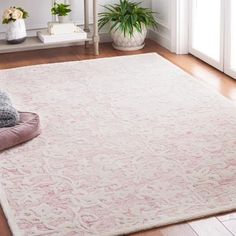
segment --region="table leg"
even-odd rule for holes
[[[54,5],[56,1],[57,0],[51,0],[51,7],[54,7]],[[52,15],[52,20],[53,22],[56,21],[56,16],[54,15]]]
[[[88,33],[90,32],[89,23],[89,0],[84,0],[84,31]],[[85,41],[85,47],[88,48],[89,46],[89,41]]]
[[[93,18],[94,28],[93,37],[94,49],[94,53],[95,55],[99,55],[99,41],[98,26],[98,18],[97,5],[97,1],[95,0],[93,0]]]

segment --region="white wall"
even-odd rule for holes
[[[181,53],[187,53],[186,42],[184,47],[182,44],[187,40],[187,29],[188,25],[184,24],[187,20],[186,14],[184,14],[184,10],[181,10],[181,6],[187,6],[187,2],[190,0],[143,0],[143,6],[152,8],[152,10],[158,13],[159,28],[155,31],[150,30],[149,37],[156,41],[161,45],[174,52]],[[24,8],[29,12],[30,16],[26,21],[29,36],[36,33],[35,29],[44,28],[47,26],[47,22],[52,20],[52,17],[50,13],[51,5],[52,0],[0,0],[0,20],[2,14],[4,10],[10,6],[20,6]],[[83,24],[83,6],[84,0],[68,0],[72,7],[72,11],[71,16],[72,20],[80,24]],[[120,0],[97,0],[99,7],[99,12],[103,10],[102,5],[119,1]],[[0,24],[0,38],[4,37],[5,34],[1,32],[5,32],[5,25]],[[105,41],[110,39],[106,32],[102,32],[101,37]],[[90,22],[92,22],[92,0],[89,0],[90,8]],[[60,2],[64,0],[62,0],[56,0]]]
[[[150,37],[156,41],[161,45],[171,50],[172,45],[171,44],[171,35],[172,33],[171,28],[172,22],[171,13],[172,1],[174,0],[152,0],[151,3],[152,10],[158,13],[157,15],[158,19],[159,25],[158,29],[155,31],[151,31],[150,33]]]
[[[178,54],[188,54],[188,36],[189,20],[188,16],[189,12],[189,0],[152,0],[151,4],[153,11],[159,12],[158,19],[160,24],[158,30],[150,32],[150,37],[156,41],[161,45],[169,50]]]
[[[27,30],[42,28],[46,27],[47,23],[47,22],[52,20],[52,17],[50,13],[51,5],[52,5],[51,0],[0,0],[0,17],[5,9],[11,6],[20,6],[22,7],[29,12],[30,17],[26,20]],[[72,11],[71,16],[72,20],[79,23],[83,24],[83,8],[84,0],[69,0],[70,3],[72,7]],[[119,0],[98,0],[99,10],[99,11],[103,11],[101,5],[117,2]],[[92,0],[89,1],[90,5],[90,22],[92,22]],[[144,0],[143,6],[150,7],[150,4],[151,0]],[[0,32],[4,32],[6,26],[0,24]],[[62,0],[58,0],[57,2],[62,2]]]
[[[157,31],[150,30],[149,37],[156,41],[161,45],[174,52],[181,54],[188,52],[187,42],[188,38],[187,9],[187,4],[189,0],[143,0],[143,6],[152,8],[153,11],[157,12],[159,26]],[[52,20],[52,17],[50,13],[51,5],[52,0],[0,0],[0,20],[2,14],[4,10],[10,6],[20,6],[24,8],[29,12],[30,16],[26,21],[29,36],[30,35],[34,35],[37,29],[41,28],[45,28],[47,26],[47,22]],[[84,0],[68,0],[72,7],[72,11],[71,16],[72,20],[80,24],[83,24],[83,6]],[[103,9],[101,5],[118,2],[120,0],[97,0],[99,7],[99,11],[100,13]],[[111,40],[106,31],[101,32],[101,37],[102,41],[106,41]],[[5,37],[5,34],[1,32],[5,32],[5,25],[0,24],[0,38]],[[89,0],[90,10],[90,22],[92,22],[92,1],[94,0]],[[57,0],[58,2],[62,2],[64,0]]]

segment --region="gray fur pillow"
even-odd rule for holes
[[[8,95],[4,92],[0,90],[0,128],[13,126],[17,124],[19,124],[18,123],[20,119],[19,113],[17,111],[12,105],[11,101]]]

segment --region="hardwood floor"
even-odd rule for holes
[[[152,52],[156,52],[164,57],[195,77],[197,79],[202,81],[205,86],[222,94],[236,104],[236,81],[205,63],[190,55],[176,55],[171,53],[154,42],[148,39],[144,49],[134,52],[121,52],[113,49],[110,43],[101,44],[101,52],[100,56],[93,56],[93,52],[92,48],[86,49],[82,46],[78,46],[56,49],[51,49],[36,51],[22,52],[7,54],[0,54],[0,69],[4,69],[39,64],[61,62],[79,60],[118,56],[134,54],[138,54]],[[236,235],[236,211],[235,213],[231,213],[185,223],[137,233],[131,235],[133,236],[229,236]],[[0,236],[10,236],[11,234],[2,210],[0,208]]]

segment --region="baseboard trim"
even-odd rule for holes
[[[154,41],[161,45],[163,47],[171,51],[171,40],[167,37],[156,31],[150,29],[148,33],[148,38],[149,38]]]

